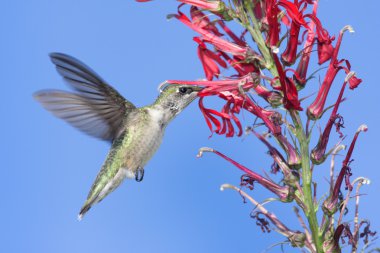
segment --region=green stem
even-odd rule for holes
[[[265,41],[262,34],[260,30],[260,25],[253,12],[253,10],[252,1],[245,1],[246,6],[252,25],[248,25],[244,27],[250,32],[250,33],[253,39],[256,43],[265,60],[265,66],[271,73],[274,77],[278,77],[278,72],[273,60],[271,53],[269,49],[266,45]]]
[[[302,179],[303,185],[302,185],[304,196],[304,203],[305,207],[304,212],[308,220],[309,225],[312,235],[313,240],[316,247],[317,253],[323,253],[322,240],[320,232],[317,218],[316,213],[317,209],[313,200],[312,187],[312,175],[310,166],[309,147],[309,142],[307,138],[306,134],[303,128],[301,120],[297,111],[290,110],[290,114],[296,129],[296,136],[299,142],[300,146],[301,159],[302,167]]]
[[[323,253],[322,238],[319,228],[317,217],[316,215],[317,209],[313,200],[312,187],[312,172],[310,167],[309,146],[309,141],[302,124],[301,120],[297,111],[290,110],[290,114],[294,123],[296,136],[300,144],[300,148],[302,168],[302,178],[303,186],[302,184],[303,196],[303,209],[308,221],[317,253]],[[265,61],[265,66],[275,78],[279,76],[278,71],[274,63],[271,50],[267,46],[260,28],[260,24],[253,12],[253,1],[248,0],[243,2],[249,16],[250,24],[242,24],[249,32],[256,43],[259,50],[263,56]]]

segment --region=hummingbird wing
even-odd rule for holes
[[[56,66],[58,72],[76,92],[69,92],[57,90],[43,90],[34,94],[34,97],[48,110],[58,117],[65,120],[73,126],[90,135],[104,140],[113,141],[122,131],[123,121],[128,113],[136,108],[132,103],[128,101],[107,83],[90,68],[78,60],[70,56],[60,53],[52,53],[50,56],[52,61]]]

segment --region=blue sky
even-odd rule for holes
[[[63,52],[81,59],[137,106],[149,104],[157,97],[157,85],[167,79],[193,80],[204,76],[192,39],[193,33],[175,20],[167,21],[166,14],[176,12],[177,2],[165,0],[142,4],[129,0],[83,0],[49,1],[45,0],[25,1],[13,0],[3,4],[0,19],[1,42],[0,53],[1,78],[3,94],[0,104],[2,141],[1,149],[2,201],[0,212],[0,252],[71,252],[236,252],[258,252],[275,243],[283,241],[282,237],[275,234],[264,235],[249,216],[252,206],[244,203],[236,192],[219,192],[219,186],[224,183],[238,184],[240,173],[228,163],[210,154],[201,159],[196,158],[197,149],[203,146],[214,147],[258,172],[269,168],[271,162],[263,146],[251,136],[229,139],[218,136],[208,138],[210,133],[195,103],[188,108],[169,126],[162,147],[145,168],[146,173],[143,183],[128,181],[101,203],[95,206],[81,222],[76,221],[76,216],[109,149],[108,144],[86,136],[45,111],[32,98],[33,92],[46,88],[67,89],[48,58],[49,52]],[[355,176],[367,176],[373,183],[364,189],[365,196],[361,199],[361,216],[371,218],[373,229],[379,228],[380,220],[378,213],[380,180],[378,164],[379,125],[380,121],[378,77],[378,46],[380,22],[377,18],[380,5],[378,1],[333,0],[320,0],[320,16],[328,30],[337,33],[345,24],[351,24],[357,33],[345,35],[340,55],[350,59],[354,69],[365,82],[356,90],[347,92],[348,101],[343,104],[340,111],[345,118],[347,141],[351,139],[358,126],[363,123],[369,124],[369,131],[361,136],[354,154],[353,172]],[[290,205],[269,204],[268,208],[289,222],[290,227],[298,228]],[[252,194],[259,200],[269,196],[258,186]],[[321,166],[318,173],[321,185],[328,174],[328,168]],[[252,124],[252,119],[245,117],[244,125]],[[285,252],[293,252],[288,245]],[[278,247],[271,252],[280,252]]]

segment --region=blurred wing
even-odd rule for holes
[[[132,110],[136,108],[133,104],[126,100],[113,88],[109,85],[91,69],[79,61],[67,55],[56,53],[50,54],[52,62],[56,65],[56,69],[69,85],[78,92],[74,93],[56,90],[45,90],[38,92],[33,96],[48,110],[58,117],[63,119],[75,127],[88,134],[95,137],[111,141],[115,139],[121,131],[123,121],[128,113]]]

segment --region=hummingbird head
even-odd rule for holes
[[[202,88],[194,86],[188,85],[178,85],[172,84],[168,85],[162,89],[159,96],[153,105],[158,106],[170,115],[170,118],[173,118],[192,102],[196,98],[198,93]]]

